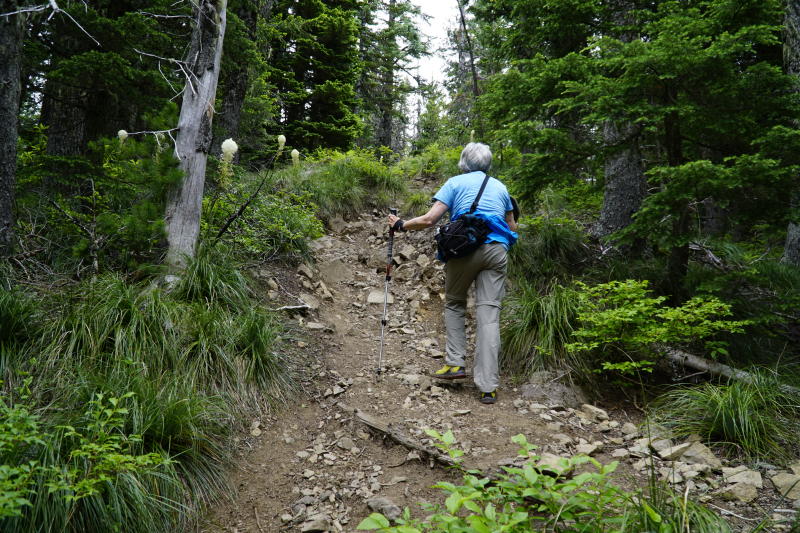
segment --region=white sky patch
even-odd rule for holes
[[[442,85],[446,77],[446,66],[447,60],[443,48],[447,46],[447,30],[454,28],[460,23],[457,0],[414,0],[415,4],[420,7],[422,13],[430,17],[427,22],[421,21],[419,27],[422,33],[427,36],[430,42],[428,51],[431,55],[420,59],[418,66],[420,76],[425,79],[435,81]]]

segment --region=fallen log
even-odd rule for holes
[[[748,383],[754,383],[756,378],[752,373],[742,370],[683,351],[679,349],[662,345],[654,345],[656,351],[672,362],[701,372],[706,372],[713,376],[736,380]],[[781,390],[795,394],[800,394],[800,389],[787,385],[780,385]]]

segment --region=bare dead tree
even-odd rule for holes
[[[195,25],[193,29],[191,43],[183,68],[186,73],[186,84],[179,119],[175,150],[184,177],[168,199],[165,216],[168,247],[166,262],[171,268],[180,270],[185,267],[187,258],[194,257],[198,240],[207,161],[212,139],[212,123],[226,24],[227,0],[201,0],[193,7]]]

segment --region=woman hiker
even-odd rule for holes
[[[448,260],[445,265],[445,287],[446,365],[433,374],[440,379],[457,379],[465,377],[467,342],[465,330],[465,319],[468,288],[475,282],[477,335],[473,374],[475,383],[481,392],[480,401],[486,404],[495,404],[499,382],[498,358],[500,346],[499,318],[507,266],[507,250],[517,239],[514,206],[506,187],[497,179],[489,177],[474,214],[487,221],[490,230],[486,241],[470,255]],[[491,164],[492,156],[489,146],[479,143],[468,143],[460,154],[459,169],[465,173],[450,178],[436,194],[432,208],[424,215],[405,221],[394,215],[388,217],[389,226],[396,231],[414,231],[433,227],[448,210],[452,221],[468,212],[479,191]]]

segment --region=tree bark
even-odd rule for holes
[[[187,79],[179,118],[175,149],[184,176],[180,184],[171,194],[166,207],[166,233],[168,244],[166,263],[173,269],[180,270],[185,267],[187,258],[194,257],[198,240],[207,160],[212,138],[212,122],[226,23],[227,0],[201,0],[194,8],[195,23],[190,47],[184,66],[187,72]]]
[[[14,190],[15,186],[18,131],[18,123],[21,83],[20,71],[21,55],[21,46],[23,34],[22,15],[9,15],[0,18],[0,257],[9,255],[13,249],[14,207]],[[5,13],[16,12],[19,6],[17,0],[0,0],[0,12]]]
[[[250,85],[252,68],[246,64],[236,64],[223,86],[225,91],[221,99],[220,111],[217,117],[216,135],[212,143],[212,150],[218,150],[223,140],[229,138],[238,139],[242,111]],[[258,2],[245,0],[240,2],[236,14],[243,22],[251,39],[255,40],[259,20],[270,18],[274,0],[262,0]],[[238,162],[239,153],[235,157]]]
[[[391,97],[394,93],[395,79],[394,62],[394,58],[392,54],[387,54],[387,57],[383,58],[381,82],[383,87],[383,94],[379,104],[379,119],[377,135],[377,144],[393,149],[394,142],[393,126],[394,112],[394,102]],[[393,35],[393,30],[395,23],[395,11],[396,0],[389,0],[388,7],[388,19],[387,23],[390,35]]]
[[[604,172],[605,178],[604,199],[599,219],[592,230],[596,237],[604,238],[630,225],[633,216],[639,209],[646,193],[646,185],[638,138],[639,133],[638,128],[629,122],[617,123],[613,121],[606,121],[603,130],[604,141],[607,146],[619,148],[606,158]]]
[[[646,184],[639,142],[639,136],[641,128],[626,120],[609,120],[604,123],[603,134],[605,146],[614,150],[606,158],[604,168],[605,187],[603,204],[599,219],[592,231],[598,238],[604,238],[630,225],[633,216],[639,209],[646,193]],[[632,14],[635,7],[634,2],[627,0],[614,0],[611,4],[612,9],[611,22],[616,26],[620,41],[628,44],[639,36],[628,28],[632,26]]]
[[[788,0],[786,5],[784,21],[784,61],[786,72],[795,78],[794,91],[800,91],[800,0]],[[783,257],[782,262],[796,266],[800,266],[800,184],[796,183],[790,197],[790,221],[788,225]],[[800,127],[800,123],[795,120],[795,127]],[[796,177],[796,182],[800,177]]]
[[[477,70],[474,55],[474,48],[468,30],[466,23],[465,15],[461,0],[456,0],[457,2],[460,15],[460,22],[464,37],[468,54],[471,74],[473,98],[472,107],[473,114],[477,109],[477,103],[480,93]],[[476,119],[476,124],[479,136],[483,136],[483,132],[482,121]]]

